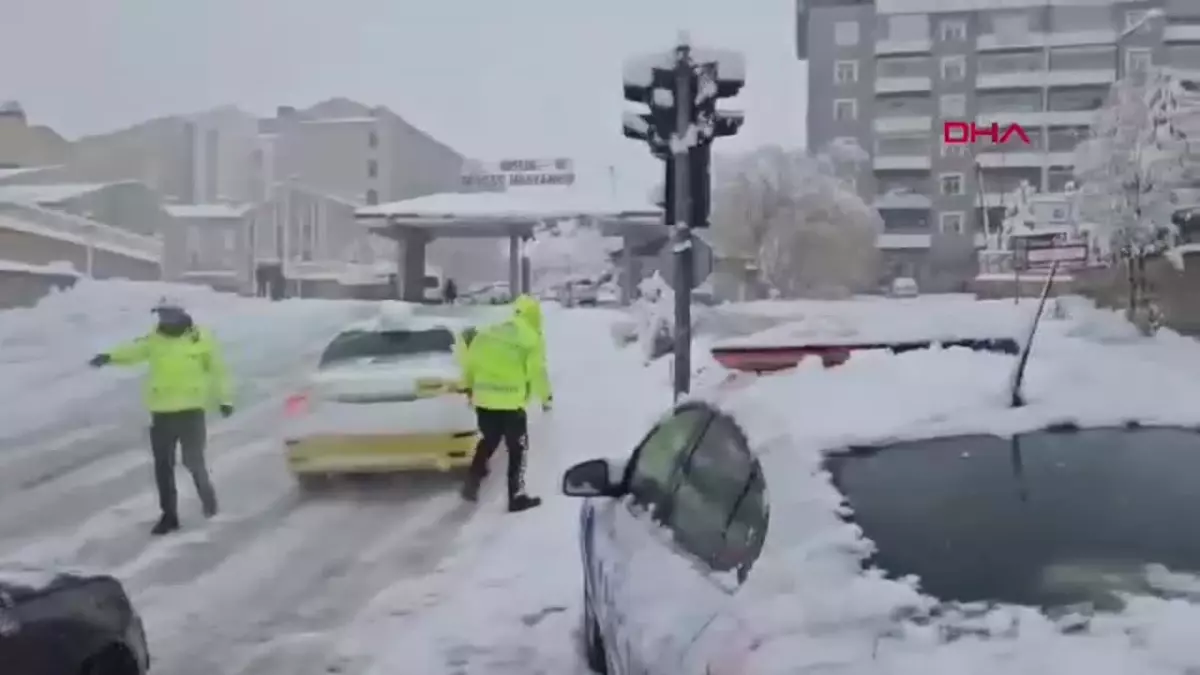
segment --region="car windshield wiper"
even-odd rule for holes
[[[1054,260],[1041,293],[1036,311],[1031,322],[1026,342],[1023,346],[1016,365],[1011,376],[1010,389],[1010,407],[1023,407],[1026,402],[1022,393],[1023,377],[1035,335],[1039,326],[1045,304],[1053,286],[1059,262]]]

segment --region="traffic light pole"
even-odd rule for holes
[[[674,397],[676,401],[690,392],[691,356],[691,306],[693,262],[694,251],[688,216],[691,212],[690,175],[689,167],[690,147],[695,135],[688,132],[691,125],[693,99],[692,84],[692,66],[689,47],[685,44],[678,47],[676,53],[674,97],[676,117],[676,132],[671,147],[674,170],[674,212],[675,216],[673,246],[675,266],[674,273]]]

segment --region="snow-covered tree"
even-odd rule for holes
[[[1092,223],[1101,250],[1123,260],[1140,259],[1162,250],[1176,236],[1171,217],[1175,209],[1173,194],[1189,180],[1188,140],[1178,121],[1200,109],[1196,95],[1186,91],[1179,80],[1164,71],[1157,70],[1117,82],[1112,89],[1108,103],[1097,116],[1088,139],[1076,146],[1074,172],[1078,182],[1076,198],[1082,220]]]
[[[883,226],[879,214],[856,194],[852,180],[858,164],[868,157],[855,143],[835,142],[814,156],[771,145],[717,165],[713,188],[712,224],[717,247],[722,253],[756,259],[768,283],[789,297],[843,295],[874,286],[877,277],[878,255],[876,239]]]
[[[597,227],[577,219],[568,219],[547,225],[538,229],[525,249],[529,257],[536,288],[542,288],[559,285],[575,278],[593,278],[601,275],[611,267],[607,240]]]

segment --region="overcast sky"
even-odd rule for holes
[[[232,104],[263,115],[284,104],[302,107],[336,95],[385,106],[467,155],[478,158],[566,156],[575,157],[586,183],[607,182],[607,166],[615,165],[622,191],[641,190],[653,179],[657,166],[640,144],[620,136],[621,61],[631,54],[670,47],[679,29],[689,30],[694,43],[743,51],[747,58],[748,82],[736,106],[746,111],[747,121],[740,137],[718,141],[718,149],[734,150],[768,142],[798,147],[804,143],[805,66],[794,57],[795,0],[328,0],[0,0],[0,99],[19,99],[34,123],[47,124],[69,137],[109,130],[152,117]]]

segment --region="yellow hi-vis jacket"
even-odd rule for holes
[[[475,407],[493,410],[522,410],[535,398],[548,402],[550,396],[543,352],[539,335],[527,324],[515,317],[506,321],[479,329],[466,347],[463,359],[463,385],[471,394],[471,402]]]
[[[174,412],[186,410],[205,410],[220,405],[232,405],[231,385],[219,346],[210,332],[194,326],[179,337],[171,337],[154,332],[106,352],[114,365],[130,365],[146,362],[149,366],[149,372],[143,383],[143,398],[146,408],[151,412]]]

